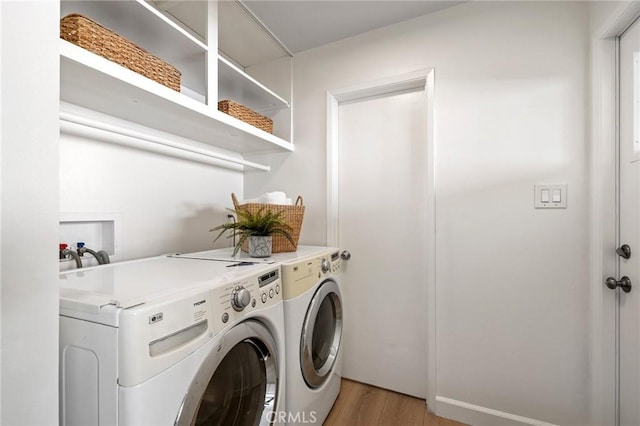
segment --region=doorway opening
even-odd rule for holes
[[[345,344],[343,375],[365,382],[426,398],[428,404],[435,409],[436,382],[435,295],[435,247],[434,70],[430,69],[328,92],[327,100],[327,245],[357,251],[352,245],[358,245],[358,257],[369,260],[359,267],[357,262],[352,262],[345,274],[349,294],[345,294]],[[405,310],[413,313],[415,319],[426,316],[412,332],[419,336],[421,358],[413,378],[391,378],[367,368],[363,352],[372,353],[376,338],[391,339],[393,334],[385,332],[402,309],[384,301],[404,296],[408,305],[424,299],[419,313],[409,305]],[[389,322],[376,323],[377,338],[366,318],[373,318],[364,306],[376,306],[376,318],[385,317]],[[358,334],[358,350],[349,351],[350,335]],[[394,354],[378,351],[379,362],[392,361]],[[413,301],[406,292],[412,288],[417,290]],[[360,297],[369,297],[366,303],[356,302]],[[375,271],[364,264],[380,265]],[[390,286],[388,280],[392,280],[400,285]],[[414,244],[402,244],[410,238]],[[407,353],[413,351],[406,345]],[[381,255],[385,261],[377,260]]]

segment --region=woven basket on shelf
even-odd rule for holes
[[[60,20],[60,37],[65,40],[123,66],[131,70],[179,92],[180,88],[181,73],[174,67],[136,45],[128,40],[88,18],[79,14],[70,14]]]
[[[218,102],[218,110],[219,110],[238,119],[262,130],[268,133],[273,133],[273,122],[270,118],[263,116],[239,103],[229,100],[223,100]]]
[[[282,219],[291,229],[290,235],[295,243],[294,245],[285,237],[279,234],[273,235],[272,242],[272,253],[287,252],[292,252],[297,250],[298,243],[305,210],[302,197],[298,196],[294,205],[265,204],[259,203],[251,203],[239,204],[234,192],[231,195],[235,210],[241,209],[253,214],[263,209],[277,213],[282,212]],[[242,251],[248,251],[248,244],[246,241],[242,247]]]

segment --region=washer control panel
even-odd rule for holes
[[[251,301],[251,294],[249,290],[241,285],[238,285],[233,288],[231,296],[231,304],[234,309],[239,312],[243,310],[244,308],[248,306]]]
[[[237,319],[244,317],[255,311],[272,306],[282,301],[280,273],[280,267],[260,273],[216,287],[212,289],[212,299],[214,307],[214,329],[216,333]]]

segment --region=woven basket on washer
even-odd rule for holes
[[[128,40],[88,18],[79,14],[70,14],[60,20],[60,37],[65,40],[123,66],[131,70],[179,92],[180,88],[181,74],[176,68],[144,50]]]
[[[282,219],[291,229],[290,235],[295,243],[294,245],[284,236],[279,234],[273,235],[272,242],[272,253],[287,252],[292,252],[297,250],[298,243],[305,210],[302,197],[298,196],[294,205],[265,204],[259,203],[246,203],[240,205],[234,193],[231,194],[235,210],[241,209],[254,214],[263,209],[277,213],[282,212]],[[242,251],[248,252],[248,242],[245,242],[242,247]]]
[[[219,110],[238,119],[262,130],[268,133],[273,133],[273,122],[270,118],[263,116],[241,104],[231,100],[223,100],[218,102],[218,110]]]

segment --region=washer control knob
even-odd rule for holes
[[[249,291],[242,286],[236,286],[232,292],[231,299],[231,304],[235,311],[241,311],[247,306],[248,306],[251,301],[251,295]]]
[[[322,259],[321,264],[321,269],[322,273],[328,273],[331,267],[330,262],[326,259]]]
[[[343,250],[340,255],[341,258],[346,261],[350,259],[351,257],[351,255],[349,251],[345,250]]]

